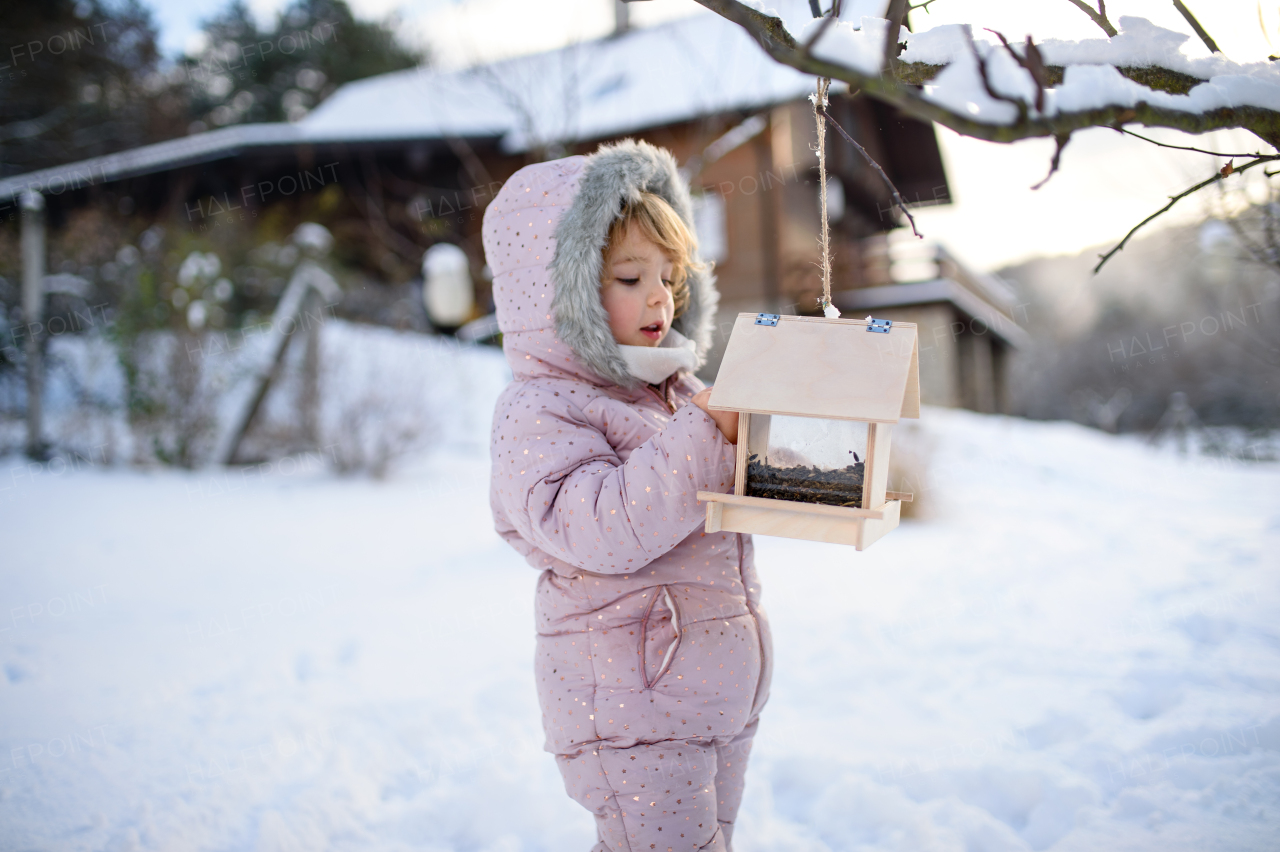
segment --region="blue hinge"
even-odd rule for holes
[[[755,321],[755,325],[775,326],[779,323],[780,315],[776,314],[759,313]]]
[[[888,334],[892,325],[892,321],[887,319],[871,319],[867,327],[867,332],[883,333]]]

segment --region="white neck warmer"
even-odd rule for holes
[[[630,374],[650,384],[658,384],[679,370],[693,371],[697,366],[696,344],[672,328],[657,347],[636,346],[619,344],[622,356]]]

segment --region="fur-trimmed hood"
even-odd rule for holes
[[[665,199],[693,232],[694,228],[689,191],[670,152],[644,142],[627,140],[598,149],[597,153],[527,166],[509,179],[485,213],[483,235],[487,261],[494,278],[494,298],[500,329],[518,352],[506,347],[517,372],[531,360],[527,348],[564,370],[563,357],[543,344],[551,335],[568,348],[592,374],[607,383],[632,388],[643,383],[631,374],[611,330],[600,297],[600,282],[608,230],[625,203],[636,201],[645,190]],[[689,303],[672,327],[694,343],[698,367],[703,363],[710,345],[718,294],[709,268],[688,268]],[[528,348],[513,336],[532,332],[539,342]]]

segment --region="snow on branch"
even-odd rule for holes
[[[1228,128],[1248,129],[1273,147],[1280,143],[1280,70],[1268,63],[1237,64],[1220,55],[1189,57],[1180,48],[1191,36],[1164,29],[1140,18],[1121,17],[1115,38],[1072,41],[1049,39],[1035,45],[1039,56],[1032,59],[1023,46],[1008,47],[975,37],[972,50],[963,26],[947,25],[905,35],[905,47],[887,64],[884,50],[893,30],[888,20],[863,17],[860,28],[849,21],[815,20],[797,35],[789,32],[781,19],[762,11],[764,3],[733,0],[697,0],[700,4],[743,27],[774,60],[806,73],[839,80],[923,120],[936,122],[966,136],[1000,143],[1035,137],[1058,138],[1089,127],[1135,124],[1199,133]],[[1040,87],[1029,65],[1043,63],[1049,84],[1037,109]]]

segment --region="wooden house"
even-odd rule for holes
[[[815,80],[771,61],[740,28],[713,14],[704,13],[642,30],[620,27],[611,37],[455,71],[425,67],[348,83],[298,123],[233,126],[0,181],[0,220],[11,217],[24,190],[43,195],[50,227],[56,231],[79,208],[90,205],[177,222],[197,236],[221,227],[250,227],[275,210],[296,218],[322,216],[338,240],[337,256],[365,271],[374,285],[346,293],[338,314],[407,327],[426,327],[417,277],[423,252],[437,242],[457,243],[470,257],[479,315],[491,305],[480,237],[483,209],[509,175],[530,161],[593,151],[600,143],[632,136],[670,148],[691,178],[702,254],[716,261],[722,302],[717,346],[704,374],[713,377],[735,316],[742,310],[804,315],[815,311],[820,285],[816,268],[818,215],[814,117],[807,99]],[[895,285],[885,237],[899,222],[885,186],[848,144],[829,134],[828,164],[837,304],[848,311],[876,313],[915,310],[926,303],[885,301]],[[876,158],[911,204],[948,203],[950,194],[933,128],[873,100],[833,91],[832,114]],[[959,371],[957,379],[933,377],[934,361],[921,350],[925,402],[999,409],[1000,392],[959,393],[953,387],[995,388],[1009,338],[986,354],[950,354],[935,369]],[[1001,309],[990,293],[961,285],[930,296],[947,311],[972,314]]]
[[[1007,382],[1008,363],[1013,351],[1029,339],[1017,320],[1024,319],[1025,305],[1019,305],[1014,291],[997,276],[970,271],[941,245],[904,240],[890,242],[887,247],[891,282],[880,286],[843,289],[832,293],[833,303],[848,316],[872,315],[898,322],[909,322],[917,326],[919,338],[921,396],[925,403],[989,413],[1006,413],[1009,409]]]

